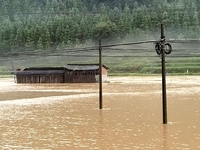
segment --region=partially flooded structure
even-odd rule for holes
[[[99,81],[99,64],[69,64],[64,67],[36,67],[21,69],[11,72],[12,75],[13,73],[16,77],[16,82],[19,83],[94,83]],[[107,71],[109,68],[104,65],[102,65],[102,82],[107,82]]]

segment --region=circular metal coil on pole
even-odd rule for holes
[[[160,55],[162,54],[162,52],[161,49],[162,51],[161,45],[162,47],[161,43],[162,45],[161,41],[159,41],[155,43],[155,49],[157,54]],[[163,44],[165,45],[165,54],[170,54],[172,52],[172,48],[171,44],[167,43]]]
[[[165,43],[165,52],[166,54],[170,54],[172,51],[172,47],[169,43]]]
[[[155,43],[155,49],[157,54],[160,55],[161,55],[161,43],[159,41]]]

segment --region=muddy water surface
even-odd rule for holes
[[[49,84],[21,85],[15,84],[12,79],[0,79],[0,149],[5,150],[72,150],[76,149],[95,150],[118,150],[127,149],[136,150],[143,149],[162,150],[177,149],[186,150],[190,149],[193,150],[200,149],[200,77],[167,77],[167,93],[168,115],[168,124],[162,125],[162,110],[161,77],[109,77],[110,83],[103,84],[103,110],[98,110],[98,84]]]

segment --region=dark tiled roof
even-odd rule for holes
[[[20,75],[36,75],[51,74],[62,74],[65,72],[62,70],[33,70],[29,71],[15,71],[11,72],[11,74]]]
[[[81,70],[79,71],[84,70],[98,70],[99,68],[99,64],[68,64],[67,66],[63,67],[35,67],[25,68],[25,69],[20,71],[20,69],[19,69],[16,71],[11,72],[11,74],[15,74],[16,75],[21,74],[25,74],[23,75],[28,74],[26,75],[30,74],[35,75],[42,74],[40,75],[45,74],[60,74],[64,73],[65,70]],[[104,65],[101,66],[105,67],[103,68],[110,69]]]
[[[67,66],[65,66],[66,69],[71,70],[98,70],[99,68],[99,64],[67,64]],[[109,68],[104,65],[103,66],[104,68],[109,69]]]
[[[40,71],[51,70],[65,70],[65,67],[32,67],[28,68],[25,68],[24,71],[32,71],[30,70],[35,71],[42,70]]]

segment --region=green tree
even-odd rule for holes
[[[111,42],[115,39],[117,38],[117,28],[116,24],[110,21],[105,21],[107,22],[101,22],[96,24],[94,28],[93,37],[94,42],[97,43],[99,39],[101,39],[106,43]]]

